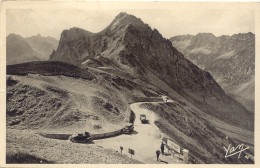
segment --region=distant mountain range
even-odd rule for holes
[[[43,37],[39,35],[28,37],[25,38],[19,35],[13,34],[11,34],[6,37],[7,48],[6,50],[7,58],[7,65],[8,65],[27,62],[32,61],[48,60],[50,55],[54,49],[56,49],[58,45],[58,40],[52,37]]]
[[[235,98],[247,107],[250,111],[254,112],[255,80],[255,36],[253,33],[235,34],[231,36],[227,36],[225,35],[217,37],[210,33],[200,33],[196,35],[181,35],[173,37],[170,39],[174,47],[175,47],[188,59],[196,65],[201,68],[211,73],[216,81],[218,82],[225,91],[228,94]]]

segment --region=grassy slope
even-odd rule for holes
[[[126,101],[113,86],[108,87],[104,87],[105,83],[97,81],[89,81],[82,79],[74,79],[69,77],[57,76],[27,75],[29,76],[15,76],[9,77],[7,81],[10,83],[12,81],[17,83],[7,88],[7,94],[8,98],[7,105],[7,116],[8,126],[14,128],[55,129],[71,131],[84,131],[99,132],[110,131],[124,126],[128,121],[130,110]]]

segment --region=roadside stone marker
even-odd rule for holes
[[[172,149],[178,153],[180,153],[180,146],[175,143],[172,141],[168,139],[167,141],[167,145]]]
[[[124,147],[120,146],[121,153],[122,155],[123,148]]]
[[[133,154],[134,155],[135,155],[135,151],[134,150],[129,148],[128,151],[131,155],[131,159]]]
[[[188,163],[189,157],[189,150],[185,149],[183,149],[182,152],[183,152],[184,160],[187,164]]]

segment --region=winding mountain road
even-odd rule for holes
[[[134,132],[130,135],[123,135],[107,139],[95,140],[95,144],[108,148],[113,149],[120,152],[120,146],[124,147],[122,153],[131,156],[128,152],[129,148],[135,150],[135,155],[133,155],[133,158],[140,161],[144,163],[148,163],[152,164],[157,163],[183,163],[177,159],[170,155],[166,156],[161,154],[160,157],[161,161],[157,162],[156,157],[156,150],[160,149],[161,142],[163,134],[159,129],[153,122],[157,119],[157,115],[153,112],[147,109],[141,108],[140,105],[144,103],[152,103],[150,102],[137,102],[139,103],[134,103],[130,105],[130,107],[134,113],[135,113],[136,117],[134,125]],[[147,119],[149,120],[150,124],[142,124],[139,118],[140,114],[145,114]],[[151,102],[154,103],[161,103],[159,102]],[[171,100],[167,102],[172,102]]]

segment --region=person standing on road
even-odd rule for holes
[[[162,141],[161,146],[161,151],[164,156],[164,143]]]
[[[159,159],[160,151],[158,150],[156,151],[157,161],[159,161]]]

